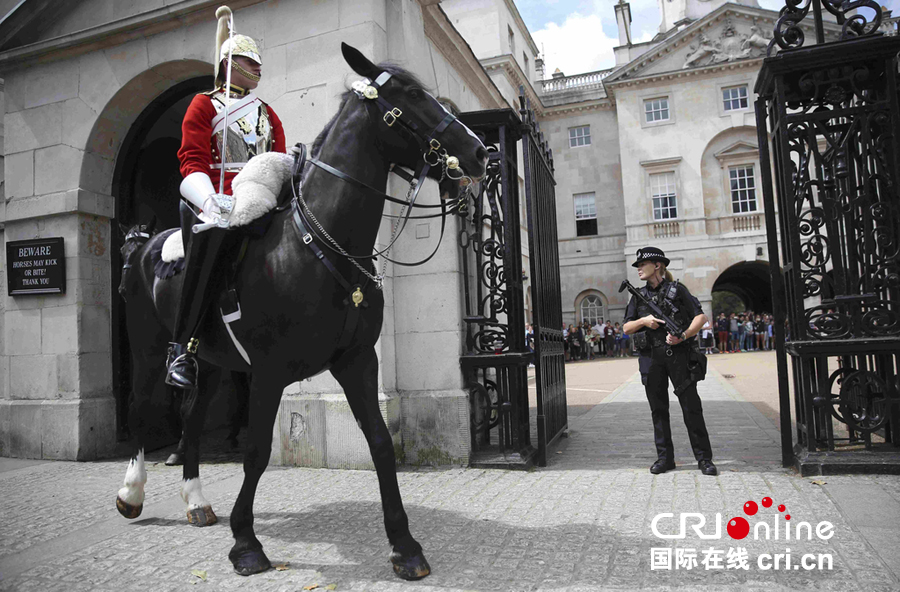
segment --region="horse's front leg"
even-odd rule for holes
[[[403,579],[412,580],[420,579],[430,574],[430,567],[424,556],[421,545],[410,535],[408,518],[403,506],[397,478],[396,463],[392,439],[379,409],[377,388],[378,362],[374,347],[365,347],[347,352],[337,362],[331,371],[343,388],[352,411],[366,438],[378,477],[386,531],[392,550],[390,558],[395,573]]]
[[[197,389],[190,393],[186,392],[182,413],[183,432],[181,441],[184,445],[183,481],[181,495],[187,506],[186,510],[189,523],[199,527],[207,526],[217,523],[217,518],[210,505],[203,495],[199,471],[199,457],[200,439],[205,421],[209,402],[221,376],[221,369],[201,361]]]
[[[152,396],[157,388],[164,388],[164,374],[161,370],[164,366],[164,359],[153,356],[142,356],[134,355],[133,360],[132,387],[132,397],[129,410],[129,426],[133,437],[134,451],[126,472],[123,487],[117,492],[116,507],[124,517],[131,519],[137,518],[142,513],[144,498],[144,490],[147,477],[144,461],[144,451],[150,426],[149,422],[155,415],[152,409]]]
[[[267,466],[270,456],[273,437],[273,427],[284,386],[268,378],[271,374],[261,370],[252,375],[250,389],[248,435],[244,456],[244,481],[231,514],[231,526],[235,543],[228,556],[238,574],[246,576],[270,569],[271,564],[262,549],[262,545],[256,537],[253,527],[253,505],[259,481]]]

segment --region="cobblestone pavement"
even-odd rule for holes
[[[273,563],[287,563],[287,569],[244,578],[233,573],[227,554],[232,542],[227,516],[241,483],[242,470],[234,454],[205,455],[216,462],[200,467],[205,490],[221,521],[205,529],[188,526],[178,494],[181,469],[162,465],[166,450],[149,455],[147,497],[143,516],[132,522],[118,516],[113,501],[127,466],[124,460],[87,463],[0,461],[0,591],[231,590],[300,591],[307,587],[342,590],[708,590],[900,590],[900,478],[870,476],[802,478],[779,467],[778,433],[770,422],[713,374],[700,387],[720,475],[706,478],[695,469],[678,405],[673,397],[672,424],[679,465],[676,471],[654,477],[646,469],[655,457],[649,411],[638,377],[632,377],[588,412],[570,420],[570,434],[551,452],[550,467],[526,472],[465,469],[402,472],[399,478],[413,533],[424,547],[434,573],[421,582],[400,582],[390,568],[375,474],[371,472],[305,469],[270,469],[262,479],[256,506],[256,531]],[[683,539],[657,539],[650,528],[655,515],[662,513],[701,512],[708,523],[700,532],[713,535],[715,515],[721,513],[721,538],[701,539],[693,530]],[[731,518],[745,515],[752,529],[760,521],[781,526],[779,540],[732,539],[725,530]],[[776,505],[784,504],[794,523],[809,522],[813,528],[812,540],[783,540],[784,520],[777,519]],[[675,561],[696,550],[697,565],[692,568],[651,569],[652,548]],[[761,569],[757,561],[761,554],[789,554],[790,568]],[[831,556],[832,569],[798,569],[802,555]],[[750,517],[741,511],[745,502],[770,497],[775,504]],[[823,520],[834,524],[834,536],[824,542],[815,536],[815,526]],[[677,517],[659,522],[664,535],[678,532]],[[738,569],[738,548],[747,549],[748,569]]]

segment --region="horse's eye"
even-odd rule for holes
[[[416,89],[411,89],[408,94],[411,99],[418,99],[422,96],[421,95],[420,91]]]

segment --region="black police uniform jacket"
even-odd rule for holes
[[[687,287],[680,283],[664,280],[654,289],[647,284],[641,289],[644,296],[653,301],[680,325],[683,330],[687,330],[694,318],[703,313],[699,300],[691,294]],[[644,380],[650,368],[652,349],[665,347],[667,333],[664,323],[656,329],[644,328],[639,331],[647,334],[649,347],[639,350],[639,367]],[[632,296],[626,309],[624,321],[629,322],[653,314],[649,307]],[[670,346],[677,358],[682,359],[687,363],[687,353],[695,345],[696,337],[692,337],[675,346]],[[674,289],[674,294],[671,300],[671,307],[666,305],[665,300]],[[675,312],[669,313],[672,308]]]

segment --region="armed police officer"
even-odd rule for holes
[[[647,283],[639,292],[641,297],[632,296],[625,313],[623,332],[633,336],[634,343],[639,352],[639,368],[650,406],[658,458],[649,470],[653,475],[675,469],[674,450],[670,428],[668,382],[672,382],[681,406],[690,440],[698,466],[704,475],[717,475],[717,470],[712,461],[712,451],[696,385],[705,373],[705,360],[697,348],[695,337],[707,320],[699,302],[684,285],[674,280],[666,268],[670,262],[662,250],[654,247],[646,247],[637,251],[637,259],[633,265],[638,271],[639,278]],[[670,334],[677,331],[667,331],[664,320],[653,314],[651,302],[680,327],[684,328],[679,335]]]
[[[218,25],[216,43],[215,89],[195,96],[185,114],[182,126],[182,143],[178,154],[183,181],[180,187],[182,230],[186,247],[183,285],[167,362],[166,383],[184,389],[196,388],[197,363],[195,357],[199,345],[194,336],[208,302],[216,270],[217,256],[222,246],[232,207],[231,182],[247,161],[258,154],[270,151],[285,152],[285,137],[281,122],[272,109],[251,92],[260,83],[262,59],[258,46],[252,38],[234,33],[232,11],[224,6],[217,10]]]

